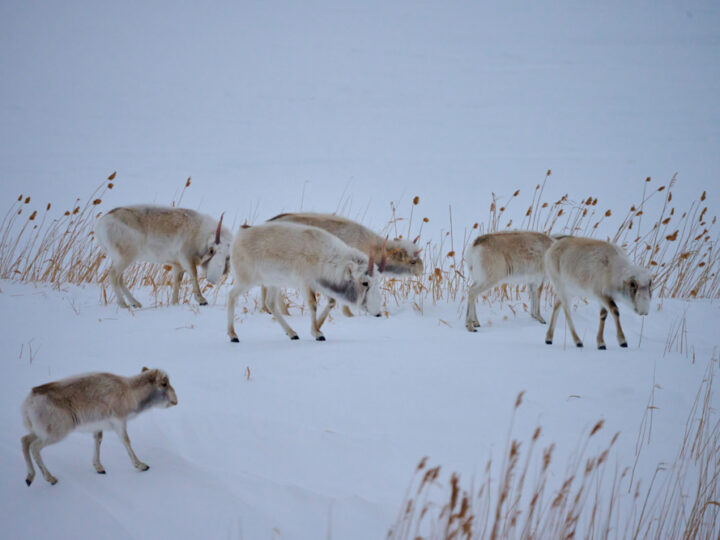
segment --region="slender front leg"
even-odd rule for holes
[[[551,319],[546,335],[545,344],[552,344],[555,326],[561,305],[561,300],[558,298],[555,303],[551,317]]]
[[[626,339],[620,323],[619,312],[618,307],[612,298],[606,295],[603,299],[607,304],[612,315],[615,321],[616,327],[616,333],[618,342],[621,347],[625,348],[628,346]]]
[[[186,259],[183,261],[181,261],[183,265],[190,275],[193,288],[194,296],[199,305],[203,306],[207,305],[207,300],[203,296],[200,290],[197,273],[197,268],[194,262]]]
[[[231,342],[240,342],[235,332],[234,325],[234,318],[236,301],[238,296],[246,290],[246,287],[240,284],[236,284],[229,293],[227,311],[227,332]]]
[[[604,331],[605,323],[608,311],[605,307],[602,307],[600,311],[600,320],[597,338],[597,346],[599,350],[606,350],[606,345],[604,341]]]
[[[336,300],[333,298],[329,298],[328,302],[326,306],[318,319],[318,329],[322,327],[328,316],[330,312],[336,305]],[[346,308],[348,306],[343,306]]]
[[[316,293],[310,287],[306,287],[305,291],[306,301],[307,301],[311,317],[311,333],[317,341],[325,341],[325,338],[319,328],[317,318],[317,304]]]
[[[546,324],[546,322],[540,313],[540,299],[542,291],[542,283],[538,286],[532,282],[528,287],[531,304],[531,316],[536,320],[542,324]]]
[[[299,338],[295,331],[289,326],[283,317],[280,311],[277,307],[272,301],[269,307],[271,309],[271,313],[283,328],[287,336],[292,340],[298,340]]]
[[[106,472],[100,461],[100,446],[102,441],[103,435],[103,431],[95,431],[94,434],[94,455],[93,464],[96,471],[100,474],[106,474]]]
[[[343,315],[347,317],[354,317],[353,313],[352,312],[349,307],[345,305],[344,307],[343,305],[342,311]]]
[[[173,269],[174,279],[172,297],[171,304],[179,304],[179,288],[183,277],[184,271],[181,265],[177,263],[173,263]]]
[[[30,486],[35,476],[35,471],[30,454],[30,445],[37,439],[37,435],[31,433],[26,435],[21,438],[23,455],[26,463],[28,473],[26,477],[26,482],[27,486]]]
[[[148,465],[140,461],[132,449],[126,427],[126,421],[122,420],[118,420],[114,423],[113,428],[120,438],[127,451],[128,454],[135,468],[141,471],[145,471],[149,469]]]

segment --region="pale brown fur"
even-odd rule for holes
[[[418,276],[423,274],[423,263],[419,254],[420,248],[414,243],[403,239],[387,240],[361,224],[338,215],[306,212],[307,213],[283,213],[272,218],[267,222],[292,222],[320,228],[327,231],[340,239],[346,244],[359,250],[369,256],[374,256],[376,264],[381,263],[381,252],[385,246],[386,262],[383,271],[386,275],[401,276]],[[281,303],[277,307],[287,314],[287,308],[285,303],[279,302],[278,294],[267,295],[267,291],[263,288],[262,295],[263,305],[268,312],[267,306],[269,302]],[[344,305],[343,312],[348,316],[353,316],[348,307]]]
[[[613,244],[601,240],[579,237],[563,237],[554,242],[545,255],[546,270],[551,280],[557,296],[546,338],[546,343],[551,344],[560,307],[562,307],[575,344],[579,347],[584,346],[576,331],[570,314],[569,301],[570,293],[585,294],[595,297],[601,305],[597,343],[598,349],[606,349],[603,333],[608,310],[615,320],[618,341],[621,347],[627,347],[627,341],[619,321],[619,311],[616,301],[622,301],[631,306],[639,315],[646,315],[649,309],[651,294],[651,275],[649,271],[632,263],[621,249]]]
[[[372,260],[360,251],[348,246],[338,238],[322,229],[294,223],[268,223],[238,231],[232,245],[231,260],[236,283],[230,292],[228,302],[228,334],[233,342],[239,341],[234,330],[234,312],[237,296],[255,285],[263,285],[274,291],[281,287],[293,287],[306,294],[312,322],[311,329],[313,336],[318,340],[324,340],[320,328],[329,310],[327,307],[318,320],[316,313],[317,307],[313,291],[318,290],[334,299],[362,308],[375,315],[379,315],[380,299],[377,281],[373,274]],[[297,334],[289,326],[271,301],[267,307],[291,339],[297,339]]]
[[[98,473],[104,474],[105,470],[100,461],[100,447],[103,429],[113,429],[121,439],[135,467],[142,471],[150,468],[138,459],[131,446],[126,427],[127,420],[151,407],[177,405],[177,397],[166,373],[160,370],[144,368],[139,375],[124,377],[108,373],[96,373],[68,378],[34,387],[22,405],[22,417],[29,434],[22,437],[22,447],[28,471],[26,482],[29,487],[35,476],[31,453],[46,480],[53,485],[58,481],[47,469],[40,454],[42,448],[60,441],[75,429],[94,432],[95,448],[93,464]]]
[[[179,286],[185,271],[190,274],[195,298],[201,306],[207,303],[200,290],[197,271],[198,265],[206,272],[208,281],[216,282],[229,271],[229,246],[232,233],[222,226],[219,243],[216,237],[218,221],[214,218],[189,209],[148,205],[137,205],[115,208],[100,218],[96,226],[96,237],[112,261],[110,269],[110,280],[120,307],[128,307],[127,301],[134,307],[141,307],[140,303],[130,292],[123,281],[122,272],[135,261],[145,261],[153,263],[169,264],[173,266],[174,282],[171,302],[179,303]]]
[[[545,275],[544,254],[553,242],[552,238],[542,233],[530,231],[505,231],[480,236],[474,241],[465,256],[471,280],[468,292],[466,319],[466,328],[473,333],[479,325],[475,306],[477,297],[485,291],[502,283],[527,283],[531,302],[531,316],[544,325],[545,322],[540,313],[539,300],[542,290],[542,283]]]

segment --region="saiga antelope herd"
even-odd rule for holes
[[[233,269],[234,283],[228,296],[227,329],[231,342],[239,342],[234,326],[236,298],[254,286],[262,286],[263,308],[272,314],[291,340],[299,337],[282,316],[287,314],[280,289],[292,287],[304,293],[310,313],[312,336],[319,341],[325,341],[321,328],[331,309],[339,302],[350,316],[349,306],[379,317],[381,308],[380,276],[419,276],[424,271],[417,240],[387,239],[348,219],[329,214],[300,213],[281,214],[258,226],[244,226],[234,235],[215,218],[187,209],[139,205],[116,208],[97,220],[96,237],[111,261],[110,279],[119,307],[141,307],[123,281],[122,272],[135,261],[171,264],[175,275],[171,302],[178,303],[178,288],[184,272],[190,274],[195,300],[201,305],[207,304],[198,284],[198,270],[211,283],[217,283]],[[619,247],[601,240],[569,236],[552,236],[532,231],[508,231],[478,236],[465,254],[470,279],[465,324],[468,331],[477,332],[479,324],[475,306],[478,295],[502,283],[526,283],[530,298],[532,318],[545,325],[540,309],[540,296],[544,279],[549,279],[557,296],[544,342],[552,344],[555,325],[561,307],[577,348],[583,346],[572,321],[569,301],[572,294],[595,297],[600,305],[600,320],[597,338],[597,349],[605,350],[604,327],[608,312],[613,316],[619,346],[628,347],[620,322],[618,302],[628,305],[639,315],[648,315],[652,290],[651,272],[632,263]],[[98,473],[106,473],[100,461],[100,446],[104,430],[112,429],[120,437],[134,466],[141,471],[149,468],[136,457],[127,434],[126,421],[149,408],[177,406],[178,399],[165,371],[143,368],[140,374],[127,378],[103,372],[69,378],[34,387],[22,405],[22,416],[29,433],[22,437],[22,449],[28,471],[26,482],[29,487],[35,477],[34,460],[49,484],[58,482],[44,464],[40,452],[46,446],[59,442],[74,430],[93,432],[95,443],[93,465]],[[322,313],[317,314],[317,292],[330,298]]]

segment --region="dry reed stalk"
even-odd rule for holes
[[[720,298],[720,238],[715,230],[717,218],[709,219],[705,192],[684,212],[677,212],[672,205],[672,190],[677,180],[675,175],[668,184],[650,190],[651,179],[644,179],[642,200],[627,211],[610,239],[621,244],[636,263],[653,270],[655,294],[661,298]],[[53,218],[50,205],[31,210],[31,198],[23,194],[11,204],[0,223],[0,278],[24,282],[45,282],[57,286],[61,284],[108,283],[108,264],[93,237],[94,222],[102,214],[103,202],[114,185],[114,172],[82,204],[79,198],[72,209]],[[597,211],[598,199],[592,196],[575,201],[566,194],[554,202],[543,200],[543,193],[551,174],[548,170],[541,184],[537,185],[524,212],[505,221],[513,201],[520,198],[520,190],[515,190],[502,204],[494,193],[485,226],[477,222],[459,232],[450,207],[448,228],[439,230],[439,238],[423,242],[423,260],[426,271],[423,276],[404,279],[388,279],[383,289],[386,304],[392,300],[396,305],[410,301],[422,311],[426,300],[433,303],[463,300],[468,283],[464,268],[464,254],[477,234],[511,228],[514,219],[523,226],[551,234],[599,235],[603,222],[613,219],[612,210]],[[168,304],[171,296],[172,272],[160,265],[135,264],[124,274],[128,286],[150,288],[156,306]],[[498,288],[482,297],[485,302],[499,302],[503,305],[520,306],[524,303],[524,286]],[[390,202],[391,218],[384,230],[398,235],[398,222],[405,220],[398,215],[397,203]],[[421,198],[415,196],[411,203],[407,230],[408,238],[412,238],[413,216]],[[190,284],[187,278],[181,286],[181,302],[188,302],[191,296]],[[663,196],[661,208],[653,217],[650,202]],[[224,287],[218,286],[212,289],[209,300],[216,302]],[[192,180],[188,178],[173,205],[179,204]],[[415,233],[421,234],[429,218],[422,218]],[[545,293],[545,303],[551,296]],[[609,229],[609,221],[602,229]],[[651,223],[645,231],[642,226]]]
[[[431,468],[432,482],[428,481],[428,471],[419,482],[417,474],[427,467],[428,458],[423,459],[409,485],[399,513],[387,536],[391,540],[424,539],[428,540],[517,538],[688,538],[717,539],[720,534],[720,417],[712,405],[714,376],[718,366],[718,359],[714,357],[709,361],[705,376],[699,387],[680,439],[680,448],[674,462],[657,466],[647,486],[629,475],[630,467],[608,466],[619,433],[615,433],[601,449],[589,454],[587,443],[603,429],[603,422],[599,421],[581,439],[581,443],[569,457],[564,472],[558,476],[551,466],[555,444],[548,445],[539,456],[534,451],[541,434],[539,427],[533,432],[521,472],[516,474],[521,448],[520,443],[512,438],[511,428],[499,473],[497,490],[492,490],[492,460],[488,460],[479,491],[474,488],[476,479],[471,480],[468,487],[462,487],[459,475],[452,473],[447,487],[438,477],[439,467]],[[538,472],[534,483],[525,482],[528,468],[536,468]],[[547,484],[550,477],[557,478],[558,489],[548,494]],[[416,502],[422,500],[421,512],[410,497],[411,492]],[[644,439],[642,427],[638,439]]]

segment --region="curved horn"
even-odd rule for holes
[[[369,276],[373,276],[374,272],[374,252],[370,254],[369,258],[369,262],[367,272]]]
[[[222,225],[223,218],[224,216],[224,211],[221,215],[216,232],[215,239],[215,244],[220,244],[220,237]]]
[[[384,272],[387,260],[387,255],[386,246],[388,241],[388,237],[386,235],[386,238],[384,242],[382,247],[380,265],[379,263],[378,269],[380,273]]]
[[[413,256],[417,257],[422,251],[422,249],[419,249],[413,252]]]
[[[417,244],[418,241],[420,237],[420,235],[419,235],[413,240],[413,244]]]

